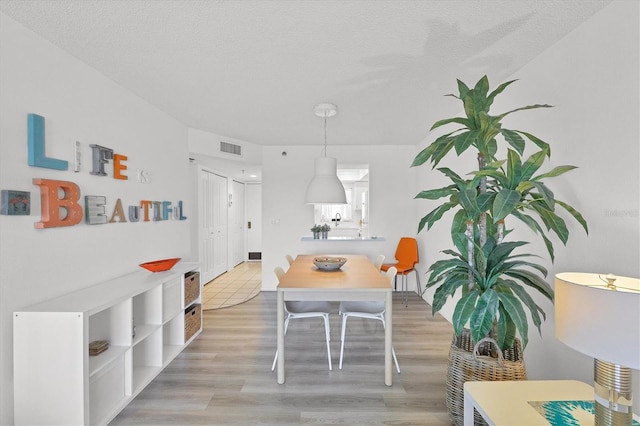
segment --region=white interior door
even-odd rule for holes
[[[245,184],[237,181],[231,181],[231,190],[229,194],[229,238],[230,254],[229,263],[231,268],[245,261],[245,205],[244,201],[245,197]]]
[[[228,195],[227,178],[201,169],[200,174],[200,228],[199,232],[200,248],[201,279],[205,283],[227,271],[227,201]]]

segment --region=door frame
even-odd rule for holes
[[[227,200],[231,191],[230,186],[234,180],[245,185],[245,188],[247,183],[234,178],[226,173],[198,163],[196,176],[197,182],[197,200],[198,220],[195,229],[196,240],[192,247],[198,252],[192,257],[200,259],[202,239],[200,232],[202,225],[201,209],[203,201],[202,198],[201,175],[202,171],[217,175],[221,177],[226,178],[227,182],[226,188]],[[229,218],[227,217],[226,243],[227,251],[225,258],[225,271],[221,275],[231,270],[230,266],[230,251]],[[247,236],[247,230],[245,225],[243,232],[244,232],[243,239],[244,250],[242,251],[243,255],[243,262],[248,261],[248,256],[246,252]],[[245,207],[241,213],[243,216],[242,220],[246,225],[246,190],[245,190],[243,203]],[[227,212],[230,206],[227,203]]]

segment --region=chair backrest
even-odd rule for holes
[[[390,286],[392,286],[397,273],[397,269],[394,267],[390,267],[387,271],[385,277],[386,277],[388,281]]]
[[[293,264],[294,260],[292,256],[288,254],[285,255],[285,256],[289,264],[289,265]]]
[[[282,281],[281,280],[285,274],[285,271],[280,267],[275,267],[274,269],[274,273],[275,273],[278,279],[278,281]]]
[[[377,258],[375,264],[374,262],[374,266],[376,267],[376,269],[380,270],[384,261],[385,257],[384,255],[379,255]]]
[[[402,237],[399,242],[396,250],[395,257],[398,263],[414,265],[419,262],[418,249],[417,240],[414,238]]]

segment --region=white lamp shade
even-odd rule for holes
[[[579,273],[560,273],[555,276],[555,333],[557,338],[570,347],[582,353],[597,359],[633,369],[640,369],[640,278],[616,277],[615,284],[619,290],[606,289],[606,283],[600,279],[607,274]]]
[[[337,176],[337,162],[335,158],[325,157],[320,157],[315,159],[315,173],[314,177],[309,184],[307,188],[305,200],[306,204],[346,204],[347,202],[344,187]]]

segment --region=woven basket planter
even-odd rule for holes
[[[464,330],[459,337],[454,335],[449,354],[449,363],[447,373],[447,398],[446,402],[452,424],[456,426],[462,426],[464,422],[464,393],[463,386],[466,381],[496,381],[527,380],[521,341],[517,338],[513,347],[499,352],[497,344],[494,340],[485,338],[474,344],[469,330]],[[480,415],[474,409],[474,425],[487,425]]]

